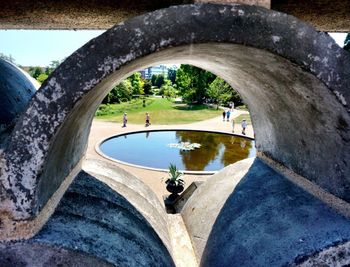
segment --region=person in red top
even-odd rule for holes
[[[147,127],[151,124],[150,121],[150,117],[149,113],[146,113],[146,121],[145,126]]]

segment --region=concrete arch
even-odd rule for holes
[[[0,146],[10,133],[15,124],[16,117],[23,113],[28,103],[35,92],[40,86],[38,82],[28,74],[15,65],[7,61],[0,59],[0,74],[1,72],[0,81],[0,100],[1,104],[0,117]]]
[[[349,136],[350,120],[348,106],[350,99],[350,56],[325,34],[319,33],[309,26],[288,15],[252,6],[202,4],[174,7],[153,12],[127,21],[114,27],[75,52],[55,71],[36,94],[25,112],[19,120],[2,154],[1,169],[1,208],[3,217],[19,222],[33,219],[45,208],[51,211],[77,172],[85,151],[89,130],[94,113],[102,99],[113,86],[134,71],[159,62],[175,61],[192,64],[213,72],[224,78],[239,91],[250,108],[256,135],[256,142],[259,153],[275,160],[341,198],[349,201],[350,170],[348,166],[350,157]]]

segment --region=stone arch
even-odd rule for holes
[[[256,135],[256,142],[259,153],[275,160],[341,198],[349,201],[349,153],[349,116],[348,103],[350,99],[350,56],[325,34],[319,33],[309,26],[288,15],[253,6],[201,4],[171,7],[134,18],[116,26],[73,53],[47,80],[33,98],[26,111],[18,121],[2,154],[1,169],[1,204],[2,216],[8,220],[25,221],[32,220],[45,208],[52,210],[78,170],[85,151],[91,122],[98,105],[113,86],[134,71],[156,63],[171,61],[192,64],[211,71],[225,79],[238,90],[250,108]]]

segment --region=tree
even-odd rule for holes
[[[102,102],[103,104],[118,103],[126,101],[124,100],[128,101],[132,98],[132,94],[133,88],[129,79],[125,79],[112,89],[104,99]]]
[[[156,83],[157,75],[155,75],[153,74],[151,78],[152,87],[153,86],[157,86],[155,85]]]
[[[219,105],[225,102],[230,99],[231,95],[231,93],[233,90],[230,85],[226,83],[222,78],[216,77],[216,78],[209,86],[207,93],[209,98],[214,101],[217,105],[217,110],[219,106]]]
[[[176,71],[177,73],[176,69],[172,68],[171,68],[169,69],[168,70],[168,79],[173,83],[171,84],[175,84],[176,78]]]
[[[165,78],[163,74],[157,74],[159,75],[154,75],[156,76],[155,83],[154,85],[158,87],[158,88],[162,88],[161,87],[164,83],[165,82]]]
[[[12,56],[12,55],[7,56],[6,54],[0,53],[0,58],[4,60],[8,61],[12,63],[15,63],[15,61],[13,57]]]
[[[48,67],[46,67],[45,72],[48,76],[49,75],[60,65],[62,61],[56,60],[53,61],[52,60]]]
[[[344,47],[343,48],[348,51],[350,52],[350,33],[348,33],[344,42]]]
[[[203,103],[206,96],[206,92],[210,84],[216,77],[215,75],[209,72],[194,66],[185,64],[182,64],[177,71],[176,76],[176,83],[182,97],[186,102],[191,103],[199,103],[197,104]]]
[[[141,74],[139,72],[135,72],[135,73],[131,75],[128,79],[131,83],[133,89],[132,92],[133,95],[139,95],[144,94],[143,88],[144,82],[142,81]]]
[[[42,74],[43,74],[43,71],[41,67],[30,67],[29,69],[29,73],[32,77],[36,79]]]
[[[176,79],[176,84],[179,90],[180,94],[183,98],[184,100],[190,98],[190,95],[192,95],[191,89],[192,91],[192,85],[191,87],[192,80],[189,73],[187,73],[184,69],[180,67],[177,72]]]
[[[49,76],[45,73],[42,73],[35,79],[42,84],[48,77]]]
[[[216,77],[214,81],[209,85],[209,88],[207,92],[209,98],[212,100],[218,105],[217,109],[220,104],[224,105],[228,105],[229,102],[234,102],[236,106],[241,105],[243,102],[240,96],[227,82],[222,79],[218,77]]]
[[[144,83],[143,88],[144,94],[149,95],[152,93],[152,85],[151,81],[146,79],[145,81],[144,79]]]
[[[176,89],[172,86],[172,84],[170,80],[165,80],[165,81],[161,88],[160,89],[159,94],[162,95],[167,96],[165,97],[175,98],[177,93]]]

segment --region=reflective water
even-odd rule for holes
[[[256,156],[255,142],[246,138],[225,134],[195,131],[182,131],[159,131],[136,133],[115,137],[105,141],[101,144],[100,149],[105,155],[124,162],[154,168],[167,169],[170,163],[176,164],[179,169],[193,171],[216,171],[228,165],[243,159]],[[178,148],[172,148],[167,145],[180,142],[200,143],[201,147],[191,151],[182,151]]]

